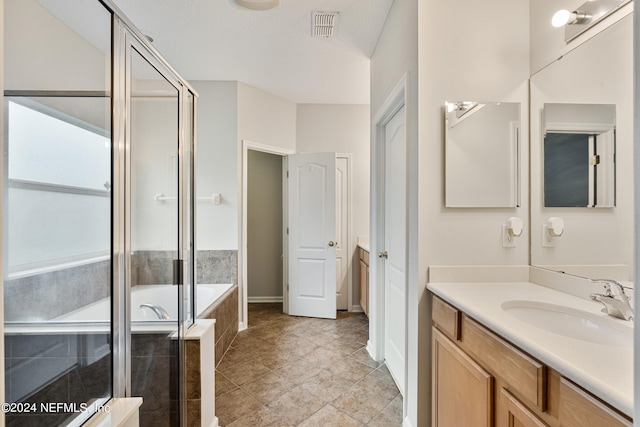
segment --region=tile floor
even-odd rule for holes
[[[364,347],[368,338],[368,320],[363,314],[339,312],[336,320],[295,317],[282,314],[282,304],[249,304],[249,328],[239,333],[216,369],[216,414],[222,427],[280,427],[301,426],[305,427],[402,426],[402,398],[386,366],[373,361],[368,355]]]

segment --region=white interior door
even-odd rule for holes
[[[336,174],[336,234],[337,238],[336,247],[336,306],[337,310],[348,310],[349,270],[349,261],[350,255],[348,250],[349,246],[348,231],[349,223],[348,218],[349,210],[349,205],[348,201],[349,195],[349,159],[346,157],[337,157]]]
[[[288,156],[288,182],[289,198],[288,208],[289,230],[289,289],[288,296],[289,314],[310,317],[336,318],[336,157],[335,153],[312,153],[308,154],[296,154]]]
[[[406,141],[405,108],[404,105],[390,120],[385,127],[385,197],[384,210],[385,232],[384,236],[385,250],[381,255],[384,260],[385,310],[385,359],[388,367],[400,390],[404,395],[405,367],[406,311],[406,188]]]

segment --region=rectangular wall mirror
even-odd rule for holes
[[[611,25],[533,75],[530,80],[530,224],[531,264],[584,277],[598,278],[605,277],[624,281],[633,280],[634,262],[633,238],[634,222],[634,195],[633,182],[634,160],[633,133],[633,13]],[[548,225],[552,218],[560,218],[565,224],[561,236],[549,236]]]
[[[544,120],[543,151],[544,207],[602,207],[609,208],[615,206],[615,122],[616,106],[612,104],[580,104],[546,103],[543,108]]]
[[[519,207],[520,103],[461,101],[445,103],[445,153],[446,160],[445,175],[445,191],[446,207],[463,207],[467,208],[490,207]]]

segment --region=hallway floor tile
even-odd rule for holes
[[[216,369],[216,413],[221,427],[301,427],[402,426],[402,398],[386,366],[371,359],[364,347],[368,338],[368,320],[364,314],[339,312],[336,320],[287,316],[282,313],[282,304],[249,304],[249,328],[239,333]]]

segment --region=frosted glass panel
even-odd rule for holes
[[[94,126],[71,117],[61,112],[50,109],[39,103],[31,102],[32,108],[10,101],[8,105],[8,127],[10,160],[8,170],[9,179],[30,181],[103,190],[110,190],[110,138],[104,135],[104,131],[97,128],[90,130]],[[49,115],[35,109],[48,110]]]

